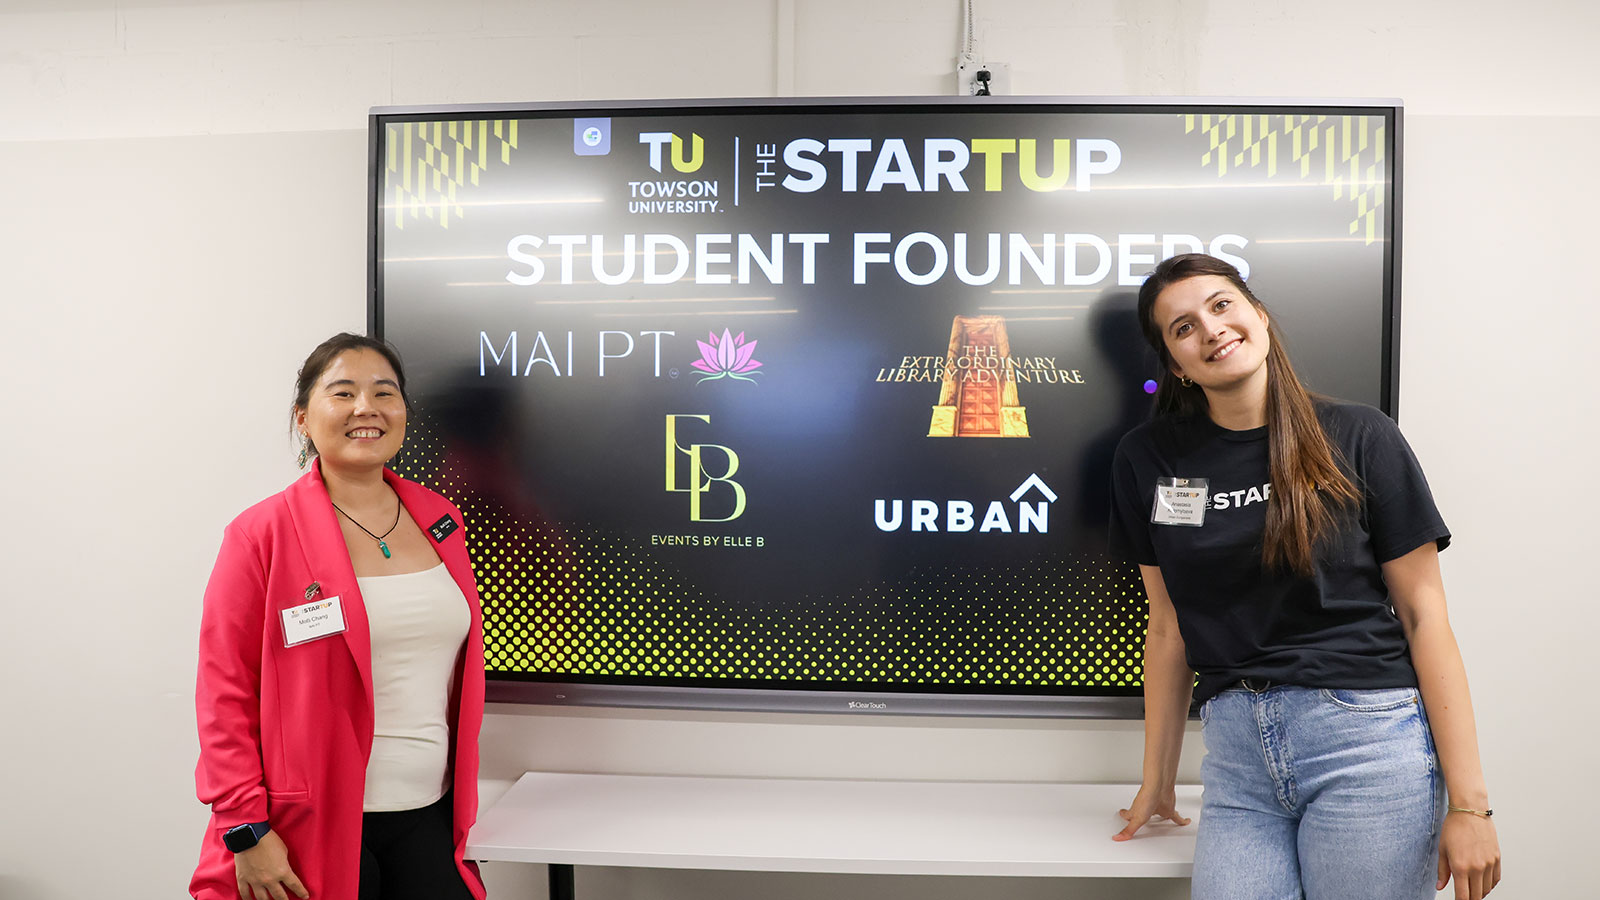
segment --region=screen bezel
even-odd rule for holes
[[[1112,97],[951,97],[746,98],[420,105],[372,107],[368,116],[367,334],[381,340],[384,334],[382,201],[383,135],[388,123],[480,114],[544,117],[697,114],[755,114],[787,111],[870,110],[883,112],[1042,111],[1069,113],[1204,113],[1212,110],[1268,115],[1313,111],[1319,114],[1383,117],[1392,176],[1384,216],[1390,248],[1384,264],[1380,391],[1382,412],[1397,420],[1399,408],[1400,275],[1404,105],[1399,99],[1352,99]],[[485,687],[488,702],[561,706],[852,714],[1046,718],[1136,719],[1144,716],[1141,696],[1052,696],[951,691],[886,692],[839,689],[709,687],[515,680],[490,677]]]

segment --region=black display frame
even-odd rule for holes
[[[691,114],[696,115],[745,115],[788,111],[925,112],[932,110],[1002,112],[1197,114],[1213,113],[1357,115],[1383,117],[1391,177],[1383,215],[1389,249],[1383,266],[1380,409],[1397,420],[1399,409],[1404,104],[1398,99],[1316,99],[1198,97],[949,97],[725,98],[613,101],[552,101],[533,103],[446,104],[372,107],[368,119],[367,285],[366,310],[367,335],[384,339],[383,278],[383,190],[385,126],[391,123],[483,114],[537,118]],[[1035,718],[1135,719],[1143,716],[1143,699],[1136,696],[1076,696],[923,690],[900,692],[840,689],[675,686],[589,681],[532,681],[489,678],[486,697],[490,702],[562,706],[808,713]]]

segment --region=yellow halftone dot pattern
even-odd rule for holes
[[[1186,134],[1200,133],[1207,141],[1199,159],[1202,166],[1215,168],[1219,179],[1233,168],[1264,169],[1266,178],[1293,178],[1300,181],[1315,180],[1331,189],[1331,200],[1348,203],[1352,211],[1347,233],[1362,237],[1367,245],[1379,240],[1379,210],[1385,200],[1385,186],[1382,180],[1386,129],[1380,117],[1360,116],[1234,114],[1230,115],[1181,114]]]
[[[491,153],[504,165],[509,165],[512,150],[517,146],[518,122],[514,120],[397,122],[386,126],[386,210],[396,228],[403,229],[408,220],[430,219],[447,229],[452,218],[462,219],[466,212],[457,199],[458,188],[479,184],[481,175],[489,169]]]
[[[463,510],[482,603],[486,669],[493,673],[608,678],[656,678],[724,683],[914,686],[964,685],[1029,690],[1138,688],[1142,683],[1142,644],[1148,617],[1136,569],[1105,558],[1049,553],[1018,569],[928,566],[889,583],[866,584],[837,595],[773,598],[768,585],[753,584],[739,596],[711,596],[692,584],[673,557],[653,554],[635,537],[539,521],[538,515],[512,511],[513,501],[468,486],[445,449],[428,432],[426,415],[413,415],[405,451],[393,464],[397,472],[443,493]]]

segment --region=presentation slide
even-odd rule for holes
[[[1134,320],[1137,286],[1160,258],[1200,250],[1233,262],[1277,318],[1312,389],[1389,409],[1394,109],[929,104],[432,112],[375,116],[375,325],[407,362],[414,413],[398,471],[451,497],[464,511],[484,605],[486,667],[492,681],[778,690],[1109,697],[1138,695],[1146,614],[1136,568],[1107,555],[1108,469],[1119,436],[1150,415],[1157,365]]]

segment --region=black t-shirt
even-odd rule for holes
[[[1161,417],[1132,431],[1120,442],[1114,459],[1111,552],[1142,565],[1158,565],[1172,601],[1190,665],[1199,677],[1195,701],[1203,701],[1240,678],[1253,677],[1309,687],[1367,688],[1417,685],[1403,629],[1393,610],[1379,566],[1433,540],[1442,551],[1451,540],[1416,458],[1392,420],[1370,406],[1318,399],[1316,411],[1344,469],[1361,493],[1360,506],[1342,514],[1339,529],[1318,547],[1312,577],[1263,569],[1261,557],[1266,507],[1270,497],[1267,428],[1230,432],[1206,418]],[[1201,527],[1155,524],[1152,519],[1157,477],[1209,478],[1208,506]]]

